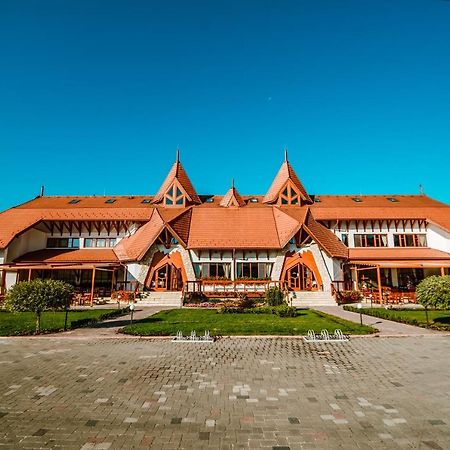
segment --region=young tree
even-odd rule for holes
[[[40,333],[41,316],[42,312],[49,310],[58,310],[65,309],[69,306],[73,292],[73,288],[70,284],[56,280],[49,280],[35,279],[28,282],[20,282],[16,284],[7,292],[5,302],[5,307],[12,312],[16,312],[31,311],[35,313],[36,317],[36,333]]]
[[[419,283],[416,288],[416,294],[418,303],[424,306],[426,315],[427,324],[428,326],[428,308],[450,308],[450,276],[446,276],[431,276],[426,278]]]

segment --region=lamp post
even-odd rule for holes
[[[121,296],[120,293],[117,297],[118,310],[119,308],[120,310],[120,302]]]
[[[130,312],[130,325],[134,324],[133,323],[133,316],[135,308],[134,302],[133,304],[132,302],[129,306]]]
[[[363,325],[362,312],[362,303],[358,303],[357,306],[358,311],[359,309],[360,319],[360,324]]]

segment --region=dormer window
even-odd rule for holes
[[[165,195],[164,202],[165,206],[184,206],[185,204],[186,199],[185,195],[181,189],[181,187],[175,183],[169,188],[169,189]]]
[[[279,204],[284,205],[298,205],[300,202],[300,193],[294,188],[292,184],[288,182],[286,186],[281,193],[279,197]]]

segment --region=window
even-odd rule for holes
[[[116,202],[116,199],[109,199],[104,202],[107,204],[112,204]]]
[[[393,197],[389,197],[386,199],[390,202],[395,203],[393,202],[398,202],[399,200],[397,198]]]
[[[247,278],[252,279],[270,279],[273,263],[245,262],[238,262],[236,265],[236,279],[243,279]]]
[[[152,203],[151,202],[151,200],[149,199],[143,199],[141,203],[146,204]]]
[[[354,243],[355,247],[387,247],[387,235],[383,234],[354,234]]]
[[[426,234],[394,234],[394,247],[426,247],[427,245]]]
[[[80,202],[80,200],[78,199],[73,199],[68,202],[70,204],[76,204]]]
[[[357,203],[358,203],[362,202],[362,199],[358,197],[356,197],[352,198],[353,201]]]
[[[79,238],[48,238],[47,241],[47,248],[79,248]]]
[[[231,263],[195,263],[194,268],[195,274],[197,278],[206,279],[231,279]]]
[[[348,235],[347,233],[343,233],[342,235],[341,233],[341,240],[347,247],[348,245]]]
[[[177,184],[173,184],[170,188],[165,195],[165,199],[164,201],[165,205],[170,206],[176,205],[179,206],[183,206],[185,203],[185,197],[179,186]]]
[[[116,244],[116,238],[85,238],[84,241],[84,247],[89,247],[89,248],[93,247],[97,248],[112,247]]]
[[[300,196],[298,191],[297,191],[289,182],[281,193],[279,199],[279,203],[283,205],[295,205],[300,203]]]

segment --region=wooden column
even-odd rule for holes
[[[353,279],[354,285],[354,290],[357,291],[359,290],[358,281],[358,271],[356,266],[353,267],[354,273],[354,281]]]
[[[116,271],[116,269],[113,269],[112,275],[111,288],[111,296],[113,292],[115,287]]]
[[[381,277],[380,266],[377,266],[377,274],[378,288],[380,300],[380,303],[384,302],[383,301],[382,294]]]
[[[31,281],[32,271],[31,267],[28,271],[28,281]]]
[[[442,267],[440,268],[441,274],[441,276],[444,276],[445,275],[445,271],[444,267]]]
[[[92,277],[91,286],[90,301],[90,305],[92,308],[93,304],[94,296],[95,278],[95,274],[96,272],[95,265],[92,270]]]

